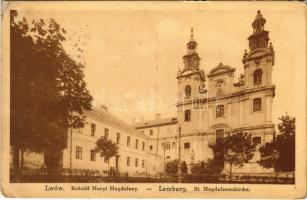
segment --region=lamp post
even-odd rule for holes
[[[182,175],[181,164],[181,141],[180,143],[181,137],[181,126],[179,123],[178,133],[179,131],[178,138],[178,147],[179,145],[178,152],[178,173],[177,171],[178,175],[178,183],[181,183],[182,179]]]

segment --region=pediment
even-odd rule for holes
[[[231,67],[226,65],[221,65],[220,63],[220,65],[211,70],[209,74],[208,73],[208,77],[222,74],[227,73],[231,73],[235,71],[235,69]]]
[[[209,127],[210,132],[213,132],[218,129],[224,129],[225,132],[231,132],[232,130],[232,129],[228,124],[224,123],[216,123],[218,124],[214,124]]]

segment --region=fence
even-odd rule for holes
[[[54,175],[48,177],[46,169],[34,169],[24,168],[20,182],[115,182],[125,182],[142,183],[146,182],[167,183],[172,183],[177,182],[177,174],[168,174],[164,177],[161,173],[159,176],[150,176],[146,173],[138,174],[140,176],[130,176],[126,173],[122,174],[117,173],[112,176],[106,171],[93,170],[75,169],[61,169],[57,171]],[[248,183],[253,184],[257,183],[262,184],[294,184],[295,182],[294,172],[288,173],[282,172],[277,174],[275,173],[261,173],[231,174],[231,182],[230,181],[230,176],[227,174],[200,174],[194,175],[188,174],[184,174],[182,182],[187,183]],[[13,173],[11,169],[11,181],[14,182]]]
[[[207,174],[189,175],[185,176],[183,181],[189,183],[243,183],[258,184],[256,183],[263,184],[294,184],[295,182],[294,172],[283,172],[279,173],[249,173],[233,174],[231,175],[231,179],[230,181],[230,176],[227,174]]]

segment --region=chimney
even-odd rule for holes
[[[100,109],[103,111],[107,112],[108,109],[107,106],[103,105],[101,105]]]
[[[156,121],[158,119],[161,119],[161,114],[156,114],[155,117]]]

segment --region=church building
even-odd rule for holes
[[[269,40],[269,32],[265,30],[264,26],[266,22],[259,10],[252,24],[253,32],[248,38],[249,50],[244,52],[242,60],[244,71],[237,82],[233,81],[236,68],[220,63],[206,74],[200,66],[201,57],[197,52],[198,43],[194,37],[192,28],[190,39],[186,45],[187,51],[183,58],[183,67],[173,76],[177,78],[178,88],[178,99],[176,105],[178,115],[170,118],[164,118],[157,114],[155,119],[132,124],[128,124],[110,113],[105,106],[100,109],[95,108],[85,113],[87,117],[87,125],[81,129],[70,129],[68,133],[67,148],[63,150],[62,163],[63,168],[78,172],[83,170],[94,171],[101,174],[106,174],[111,167],[124,176],[146,176],[157,177],[163,174],[167,162],[178,159],[180,148],[181,161],[185,162],[189,171],[194,164],[213,158],[213,153],[209,146],[215,143],[218,138],[225,137],[230,134],[241,132],[251,134],[254,142],[259,146],[272,140],[274,135],[274,125],[272,121],[272,105],[274,96],[275,86],[272,82],[272,71],[274,63],[274,50]],[[118,144],[118,154],[109,160],[100,157],[95,150],[95,143],[102,135]],[[259,152],[255,152],[254,158],[242,167],[233,169],[233,173],[258,173],[273,172],[273,169],[265,169],[259,166],[256,161],[259,160]],[[44,164],[42,154],[31,153],[25,156],[25,167],[30,168],[42,168]],[[31,164],[27,164],[28,160],[32,160]]]
[[[228,134],[240,132],[251,134],[254,142],[259,146],[273,139],[274,131],[274,125],[272,121],[272,105],[274,96],[275,86],[272,82],[272,71],[274,63],[274,50],[271,43],[269,43],[269,32],[264,29],[266,21],[259,10],[252,24],[253,32],[248,38],[249,46],[249,51],[245,50],[242,60],[244,72],[239,78],[238,82],[234,82],[234,74],[236,69],[221,62],[206,75],[205,71],[200,68],[200,57],[197,52],[197,48],[198,44],[194,37],[192,28],[190,38],[187,44],[187,53],[183,57],[183,69],[179,70],[176,77],[178,81],[178,90],[176,134],[164,132],[166,134],[153,138],[158,149],[158,145],[166,144],[164,141],[168,140],[173,148],[172,155],[176,160],[178,157],[178,128],[180,125],[181,131],[181,159],[187,163],[188,167],[201,161],[205,161],[213,156],[212,151],[208,145],[215,143],[217,138],[227,136]],[[260,155],[256,152],[252,161],[240,168],[235,168],[233,172],[242,173],[259,173],[272,171],[261,167],[256,163]],[[146,126],[139,125],[135,127],[139,130],[145,130]],[[162,148],[159,152],[162,157],[166,155]],[[159,124],[155,123],[155,127],[159,127]],[[166,127],[162,123],[161,126]]]

